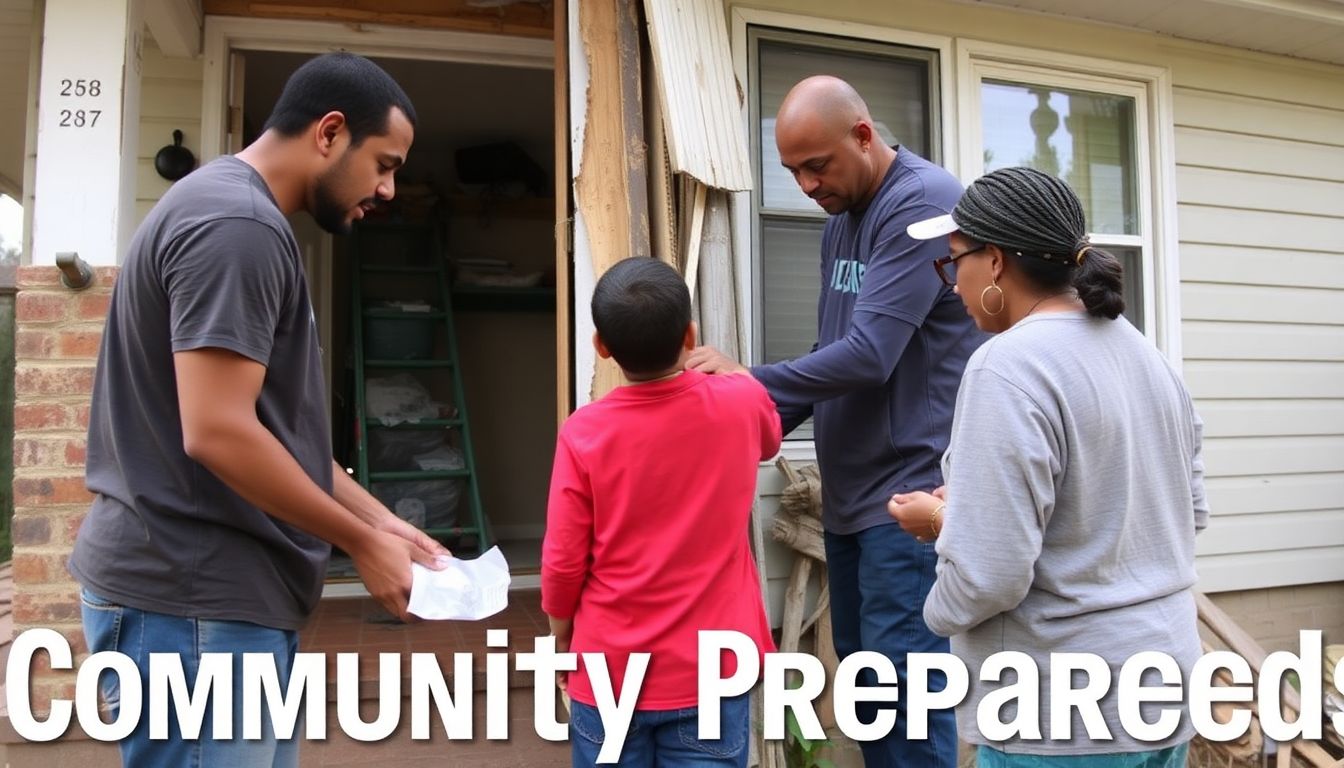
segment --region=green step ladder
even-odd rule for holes
[[[425,532],[460,555],[465,551],[484,552],[493,542],[480,499],[478,479],[458,353],[447,264],[438,231],[429,224],[358,222],[352,233],[352,338],[354,357],[356,480],[370,492],[374,483],[461,480],[456,509],[456,525],[449,527],[424,527]],[[371,371],[410,372],[439,369],[449,372],[455,415],[451,418],[433,418],[388,425],[367,415],[366,378]],[[369,470],[369,430],[381,430],[442,430],[456,433],[458,440],[446,440],[463,455],[462,469],[435,469]],[[436,352],[447,356],[403,359],[367,357],[365,333],[366,321],[373,319],[433,321],[442,332],[441,342],[433,345]],[[419,288],[430,296],[383,296],[379,300],[422,299],[438,304],[428,312],[366,306],[366,281],[379,278],[421,282]],[[434,511],[426,508],[427,517]]]

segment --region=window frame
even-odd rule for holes
[[[861,56],[887,57],[894,61],[905,60],[921,63],[927,70],[926,84],[929,102],[924,116],[927,122],[931,162],[940,163],[944,154],[943,139],[945,127],[939,110],[945,98],[940,85],[939,75],[945,62],[938,49],[840,36],[814,31],[803,31],[749,23],[746,30],[748,69],[746,106],[748,113],[748,139],[754,185],[764,181],[762,158],[765,138],[761,132],[760,98],[754,87],[759,85],[755,76],[760,66],[760,47],[762,43]],[[818,207],[808,210],[766,206],[764,187],[751,190],[752,221],[750,262],[751,290],[750,336],[752,340],[751,364],[761,364],[765,345],[765,267],[763,249],[767,221],[802,224],[808,222],[822,224],[830,217]]]
[[[978,67],[1019,67],[1030,73],[1045,71],[1068,80],[1066,87],[1093,90],[1117,83],[1139,88],[1143,98],[1136,102],[1136,137],[1146,144],[1138,202],[1146,225],[1145,315],[1143,331],[1178,371],[1182,368],[1180,289],[1175,178],[1175,137],[1171,74],[1168,68],[985,41],[974,38],[913,32],[895,28],[778,11],[732,7],[730,31],[735,74],[744,92],[740,118],[747,137],[752,136],[748,26],[772,27],[785,32],[809,33],[939,51],[937,110],[943,165],[965,184],[977,178],[983,165],[980,150],[979,82],[974,78]],[[757,336],[759,305],[756,289],[760,276],[757,257],[759,222],[755,205],[757,190],[733,193],[732,212],[737,303],[753,326],[743,329],[743,360],[754,360],[761,348]],[[793,458],[811,457],[811,440],[785,439],[783,455]],[[1145,112],[1142,122],[1137,114],[1141,105]],[[758,151],[753,151],[753,162],[759,162]]]
[[[944,165],[956,176],[960,148],[955,140],[956,112],[953,37],[915,32],[882,26],[823,18],[800,14],[751,8],[732,7],[730,27],[734,72],[744,92],[741,115],[745,136],[752,142],[754,95],[749,92],[755,53],[748,34],[749,28],[765,28],[785,36],[796,35],[807,41],[828,37],[841,39],[859,46],[895,46],[912,49],[925,49],[936,53],[936,71],[931,74],[930,95],[938,100],[931,114],[930,144],[940,152]],[[762,273],[759,267],[759,243],[760,220],[757,209],[760,191],[755,189],[734,193],[732,200],[733,239],[738,305],[743,310],[741,317],[752,326],[743,329],[743,361],[754,361],[763,351],[759,330],[762,307],[759,294]],[[786,436],[781,454],[789,458],[810,459],[814,457],[810,436]],[[759,178],[759,145],[751,145],[754,178]]]
[[[746,31],[749,79],[759,66],[759,42],[780,43],[804,48],[825,49],[843,54],[852,53],[861,55],[890,56],[894,54],[907,54],[905,58],[922,61],[929,67],[928,86],[931,104],[927,112],[929,123],[929,142],[936,155],[944,155],[943,140],[944,126],[938,108],[943,99],[938,74],[941,67],[939,50],[887,42],[849,38],[820,32],[786,29],[749,23]],[[761,156],[763,139],[757,128],[762,117],[759,113],[759,99],[752,96],[751,79],[746,82],[746,100],[748,112],[748,133],[752,163],[753,180],[762,179]],[[824,221],[829,216],[819,208],[809,211],[765,206],[763,189],[753,189],[753,204],[758,215],[800,219],[813,218]],[[940,158],[928,158],[937,163]]]
[[[1093,233],[1092,240],[1098,244],[1141,249],[1143,318],[1141,330],[1179,370],[1181,362],[1179,292],[1174,181],[1174,128],[1171,123],[1171,87],[1169,71],[1156,67],[961,38],[956,41],[957,99],[958,124],[956,132],[962,182],[968,183],[983,174],[983,123],[981,107],[982,85],[985,80],[1004,81],[1134,98],[1136,183],[1139,235]]]

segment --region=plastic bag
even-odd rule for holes
[[[387,426],[391,426],[405,422],[417,422],[423,419],[438,418],[443,407],[434,401],[426,387],[410,374],[403,373],[392,376],[366,379],[365,402],[367,416]]]

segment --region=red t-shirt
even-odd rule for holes
[[[629,653],[652,653],[637,703],[638,710],[678,709],[697,705],[698,631],[735,630],[750,636],[762,653],[774,650],[747,531],[760,461],[777,454],[781,440],[780,418],[766,390],[749,375],[706,375],[689,370],[672,379],[617,388],[601,400],[580,409],[566,421],[559,432],[551,485],[542,560],[542,608],[549,616],[575,621],[570,652],[604,652],[618,700]],[[569,675],[569,693],[576,701],[596,705],[582,659],[578,671]],[[721,672],[733,674],[736,665],[727,658]]]

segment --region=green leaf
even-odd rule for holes
[[[791,711],[785,713],[785,722],[787,734],[797,740],[803,740],[803,735],[799,724]]]

